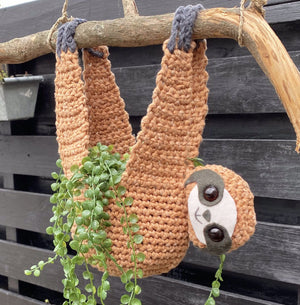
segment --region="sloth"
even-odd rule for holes
[[[236,249],[244,244],[255,231],[256,218],[254,208],[254,197],[246,181],[233,171],[220,165],[207,165],[205,166],[200,166],[189,172],[185,181],[186,194],[188,207],[188,229],[190,239],[195,246],[205,249],[212,254],[221,255]]]

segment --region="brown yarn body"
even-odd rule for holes
[[[83,83],[81,79],[81,75],[82,71],[78,64],[78,52],[72,53],[69,51],[66,53],[62,52],[60,60],[57,56],[56,67],[55,90],[55,96],[56,106],[55,110],[56,114],[56,129],[59,155],[62,160],[64,173],[69,179],[72,175],[70,168],[73,164],[81,164],[81,160],[88,154],[89,138],[89,131],[88,110],[86,106],[86,101],[83,89]]]
[[[141,131],[134,146],[121,182],[127,189],[126,195],[134,198],[134,205],[128,208],[128,213],[136,213],[139,218],[140,232],[144,237],[143,243],[136,246],[137,252],[142,251],[146,256],[145,261],[137,266],[143,270],[145,276],[167,272],[179,264],[187,251],[189,242],[186,198],[183,182],[188,170],[192,169],[192,164],[187,158],[197,157],[207,110],[207,103],[208,90],[206,86],[208,75],[205,71],[207,60],[205,54],[206,42],[202,41],[197,49],[194,42],[189,53],[176,49],[172,55],[166,47],[167,41],[163,46],[165,54],[162,60],[161,69],[157,76],[156,87],[153,93],[153,102],[148,108],[147,115],[143,118]],[[77,163],[88,153],[87,148],[99,142],[103,144],[114,144],[117,152],[124,153],[134,142],[126,112],[107,59],[107,49],[100,47],[105,55],[103,60],[84,52],[85,70],[84,74],[85,86],[80,79],[80,67],[67,66],[71,61],[77,64],[77,54],[62,53],[62,59],[57,61],[57,72],[66,71],[62,77],[57,76],[56,84],[57,122],[59,149],[65,173],[70,174],[69,169],[72,164]],[[111,253],[125,270],[134,266],[130,260],[131,250],[126,247],[128,237],[123,233],[120,219],[123,213],[112,201],[108,207],[112,225],[107,231],[108,238],[112,239],[113,244]],[[73,149],[69,139],[73,135],[77,139],[83,139],[83,149],[80,155],[74,158]],[[111,275],[120,275],[120,271],[115,266],[113,262],[108,262]],[[74,119],[72,109],[77,107],[77,103],[81,103],[83,108]],[[68,77],[68,72],[75,69],[78,73]],[[70,103],[65,102],[66,93],[70,95]],[[66,140],[64,130],[68,129],[68,137]],[[66,82],[70,78],[74,88]],[[71,124],[65,125],[68,120],[72,120]],[[64,86],[71,88],[65,92]]]
[[[125,110],[125,104],[123,100],[120,96],[119,88],[116,84],[114,75],[111,71],[111,65],[108,59],[108,50],[106,46],[96,48],[97,51],[104,53],[103,58],[96,57],[84,51],[85,70],[83,75],[84,83],[81,78],[83,72],[78,63],[78,52],[72,53],[70,51],[61,53],[61,58],[57,57],[55,87],[57,140],[59,147],[59,151],[65,175],[69,178],[71,177],[70,167],[74,164],[80,165],[83,158],[88,155],[88,148],[93,146],[100,142],[107,145],[113,144],[116,151],[122,154],[129,151],[129,147],[135,144],[135,140],[133,136],[128,114]]]
[[[145,276],[167,272],[178,265],[184,257],[189,245],[187,212],[185,193],[183,182],[187,169],[192,167],[191,162],[187,159],[198,155],[198,148],[202,139],[201,135],[204,127],[204,118],[207,112],[207,100],[208,90],[206,86],[208,76],[205,70],[207,59],[205,55],[206,43],[203,41],[197,50],[194,43],[188,53],[178,50],[171,54],[164,43],[164,55],[161,65],[161,71],[157,74],[156,87],[153,93],[153,100],[149,107],[146,115],[143,119],[141,129],[122,178],[122,183],[127,189],[127,196],[134,198],[134,205],[128,209],[128,213],[136,213],[139,218],[140,232],[144,237],[143,243],[137,246],[137,251],[142,251],[146,256],[145,261],[137,266],[143,270]],[[113,217],[111,221],[113,225],[107,236],[113,240],[112,254],[121,265],[133,267],[130,261],[130,251],[126,247],[126,239],[122,233],[122,228],[119,221],[122,214],[113,203],[110,207]],[[118,270],[111,264],[111,272],[116,275],[120,274]]]
[[[255,212],[254,207],[254,197],[251,191],[250,191],[248,183],[240,176],[231,170],[222,166],[218,165],[207,165],[204,167],[198,167],[194,169],[187,174],[188,178],[193,172],[205,169],[209,169],[217,173],[223,178],[226,190],[229,192],[236,204],[237,212],[237,220],[235,228],[233,234],[231,238],[232,244],[229,252],[234,250],[245,244],[253,234],[255,230],[256,220]],[[200,248],[204,248],[207,246],[200,242],[196,236],[191,223],[189,219],[189,229],[188,229],[190,238],[194,245]],[[186,186],[187,199],[193,187],[197,184],[192,183]]]
[[[115,81],[115,77],[111,70],[111,64],[108,58],[109,54],[107,46],[102,46],[95,49],[103,54],[103,58],[98,58],[86,51],[83,52],[84,67],[84,71],[83,75],[84,79],[84,90],[86,97],[88,111],[89,125],[89,147],[95,146],[99,142],[105,145],[114,145],[114,149],[121,154],[129,152],[129,148],[135,144],[135,139],[132,133],[132,129],[129,123],[129,118],[128,114],[125,110],[125,105],[124,101],[120,96],[120,91]]]

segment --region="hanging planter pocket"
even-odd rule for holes
[[[25,119],[32,118],[34,115],[39,84],[43,80],[43,76],[23,76],[25,77],[4,78],[2,83],[0,83],[0,121],[7,121]]]

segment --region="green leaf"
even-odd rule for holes
[[[79,242],[75,240],[73,240],[70,242],[70,246],[73,250],[77,251],[79,247]]]
[[[53,235],[53,227],[50,226],[46,228],[46,233],[49,235]]]
[[[77,172],[79,170],[79,166],[76,164],[75,164],[71,166],[70,171],[73,173]]]
[[[58,199],[58,198],[57,194],[52,194],[54,195],[51,195],[50,199],[50,203],[54,204],[57,203]]]
[[[84,271],[83,274],[82,273],[84,279],[86,280],[90,279],[90,275],[91,273],[87,271]]]
[[[128,281],[132,278],[133,278],[134,274],[134,273],[130,268],[126,273],[126,274]]]
[[[109,273],[106,271],[105,271],[102,276],[102,280],[104,281],[109,277]]]
[[[133,233],[134,233],[138,232],[140,228],[138,224],[133,224],[133,226],[132,224],[130,228]]]
[[[205,163],[203,159],[199,158],[195,157],[197,158],[189,158],[188,160],[192,161],[195,168],[196,167],[201,166],[205,166]]]
[[[51,175],[53,179],[58,179],[59,175],[55,172],[52,172]]]
[[[142,269],[138,269],[137,272],[137,274],[139,278],[143,278],[143,273]]]
[[[24,271],[25,275],[27,275],[28,276],[32,274],[32,271],[28,270],[26,270]]]
[[[103,207],[99,205],[95,207],[94,211],[96,215],[100,215],[103,211]]]
[[[52,183],[51,186],[52,191],[55,191],[53,192],[57,191],[58,187],[59,189],[59,184],[57,183]]]
[[[120,299],[122,304],[128,304],[130,300],[130,296],[128,295],[122,295],[121,299]]]
[[[59,158],[56,162],[56,166],[59,168],[62,168],[62,160],[60,159]]]
[[[134,283],[130,281],[125,285],[125,290],[130,293],[131,292],[133,291],[135,287],[134,288]]]
[[[133,198],[132,197],[129,197],[125,198],[124,202],[125,206],[131,206],[133,203]]]
[[[212,288],[212,295],[215,297],[219,297],[220,293],[220,292],[219,288]]]
[[[134,224],[138,222],[138,216],[135,214],[131,214],[129,217],[129,222],[133,224]]]
[[[120,278],[122,283],[125,284],[129,281],[128,280],[126,273],[124,273],[120,276],[122,277]]]
[[[90,161],[86,161],[83,165],[84,169],[88,172],[91,172],[94,166],[92,162]]]
[[[208,299],[205,304],[208,305],[215,305],[215,300],[211,297],[209,298]]]
[[[85,290],[89,293],[92,293],[93,291],[94,285],[93,287],[90,283],[85,286]]]
[[[83,166],[86,162],[91,161],[91,158],[89,157],[84,157],[82,160],[82,162]]]
[[[139,262],[143,262],[144,261],[146,257],[144,253],[140,252],[136,255],[136,257]]]
[[[91,215],[91,211],[89,210],[84,210],[82,213],[82,217],[85,219],[90,217]]]
[[[226,257],[225,254],[221,254],[223,255],[220,255],[220,259],[221,263],[224,263]]]
[[[96,229],[97,231],[100,225],[98,221],[96,220],[94,220],[91,225],[92,229],[96,231]]]
[[[98,297],[104,301],[107,297],[107,292],[102,289],[100,288],[102,287],[98,287],[97,293]]]
[[[138,234],[135,234],[133,239],[136,244],[141,244],[143,240],[143,236]]]
[[[133,300],[132,298],[131,305],[141,305],[142,304],[140,300],[136,298],[134,298]]]
[[[122,176],[120,175],[117,175],[113,176],[113,181],[114,185],[119,184],[121,181]]]
[[[115,198],[115,193],[111,190],[107,190],[106,192],[105,190],[104,196],[109,199],[111,198]]]
[[[123,186],[119,186],[117,190],[118,195],[120,196],[124,196],[126,192],[126,188]]]
[[[142,290],[140,286],[138,285],[136,285],[135,288],[135,294],[137,294],[137,295],[141,293]]]
[[[106,280],[102,283],[102,287],[104,291],[106,291],[110,290],[110,283]]]
[[[40,270],[36,269],[33,274],[34,274],[35,277],[39,277],[40,275]]]

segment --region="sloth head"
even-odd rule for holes
[[[256,221],[254,206],[254,197],[248,186],[247,182],[234,172],[224,167],[217,165],[207,165],[203,167],[198,167],[188,174],[185,184],[188,205],[189,221],[189,236],[194,245],[202,248],[206,248],[211,254],[221,255],[236,249],[244,244],[250,237],[254,233]]]

